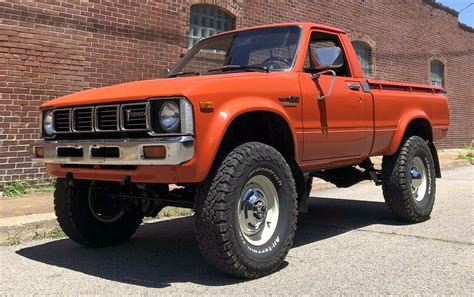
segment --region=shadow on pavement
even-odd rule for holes
[[[58,240],[22,249],[16,252],[22,256],[35,261],[68,269],[109,280],[142,286],[160,288],[169,286],[173,283],[190,282],[198,284],[214,286],[222,286],[242,282],[241,280],[226,276],[206,264],[201,256],[194,238],[192,216],[145,224],[129,242],[118,246],[99,249],[94,249],[83,247],[68,239]],[[299,223],[294,245],[296,247],[333,237],[351,230],[374,224],[385,224],[392,225],[397,224],[390,213],[382,202],[373,202],[328,198],[310,199],[309,212],[305,214],[300,214]],[[288,263],[284,262],[283,269]]]

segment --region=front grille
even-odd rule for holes
[[[106,106],[100,106],[96,107],[96,131],[119,131],[119,122],[118,105],[108,105]]]
[[[121,106],[122,128],[124,130],[136,130],[134,131],[141,130],[139,131],[147,130],[147,103],[138,103],[136,104],[126,104]]]
[[[54,128],[56,132],[62,133],[66,132],[70,132],[70,109],[59,109],[54,111]]]
[[[73,131],[76,132],[92,132],[93,130],[93,107],[82,107],[80,108],[74,108],[72,113],[73,115]]]
[[[151,121],[148,117],[151,113],[149,101],[132,103],[91,106],[83,106],[67,108],[61,108],[54,110],[53,115],[54,128],[57,134],[54,139],[84,139],[100,137],[115,138],[126,137],[137,138],[150,136],[150,132],[154,132],[150,125]],[[42,136],[48,138],[46,134]]]

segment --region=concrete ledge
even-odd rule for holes
[[[23,216],[6,218],[0,219],[0,245],[15,245],[21,242],[36,239],[41,239],[51,237],[56,237],[60,236],[62,232],[60,230],[54,213],[46,213],[42,214],[35,214]]]

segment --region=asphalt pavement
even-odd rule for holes
[[[103,249],[93,249],[82,247],[67,239],[33,241],[15,246],[0,246],[0,295],[51,294],[93,294],[122,295],[131,294],[152,295],[163,294],[252,295],[275,294],[279,295],[374,294],[441,294],[472,295],[474,291],[473,267],[474,261],[473,235],[474,209],[474,165],[443,171],[443,178],[437,180],[437,193],[435,206],[430,221],[418,224],[402,224],[396,221],[384,205],[381,188],[367,181],[348,189],[313,190],[308,214],[300,215],[295,242],[281,270],[274,274],[257,280],[245,281],[225,276],[207,265],[201,257],[194,239],[192,217],[169,219],[144,224],[130,241],[122,245]]]

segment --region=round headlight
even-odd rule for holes
[[[179,127],[180,123],[180,110],[179,105],[172,101],[167,101],[161,106],[159,114],[159,121],[162,129],[167,132],[175,132],[178,127]]]
[[[51,110],[46,112],[45,113],[43,119],[43,130],[46,135],[51,136],[54,134],[53,119],[53,111]]]

